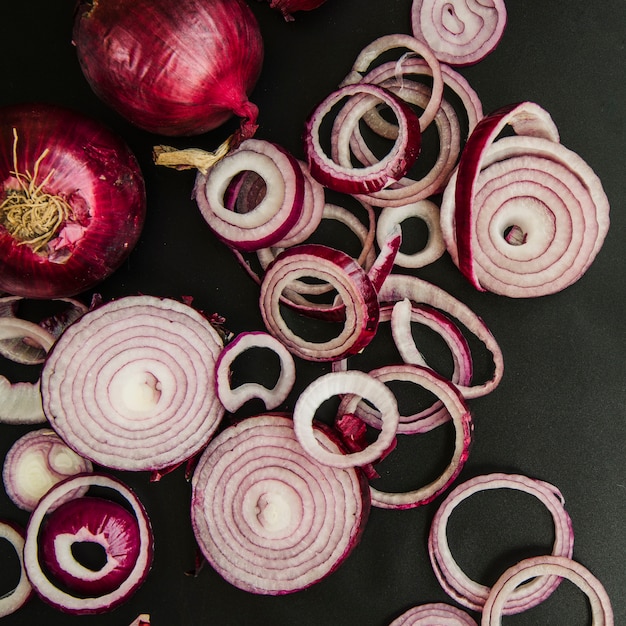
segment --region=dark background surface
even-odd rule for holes
[[[521,473],[553,483],[562,491],[575,531],[574,556],[603,582],[613,602],[616,624],[626,624],[626,382],[624,316],[626,301],[624,245],[626,238],[624,155],[624,50],[626,7],[623,1],[553,0],[549,2],[508,1],[509,22],[499,48],[480,64],[462,71],[480,95],[486,112],[515,101],[533,100],[548,110],[558,125],[564,145],[580,154],[600,176],[612,206],[612,223],[604,247],[584,278],[561,293],[534,300],[514,300],[473,291],[446,257],[418,273],[468,304],[484,318],[501,346],[505,360],[505,378],[493,394],[470,402],[475,420],[475,443],[460,480],[494,470]],[[74,617],[57,612],[35,599],[3,624],[76,624],[125,626],[140,613],[151,613],[153,625],[241,626],[250,624],[318,626],[384,626],[413,604],[448,600],[433,575],[426,553],[426,536],[438,502],[410,511],[373,510],[360,545],[338,571],[309,590],[284,597],[256,597],[230,586],[207,566],[196,579],[183,574],[193,566],[195,547],[188,514],[189,488],[180,469],[154,485],[145,474],[119,475],[136,490],[152,519],[156,541],[154,566],[144,586],[124,606],[102,616]],[[190,294],[199,308],[223,314],[232,332],[263,328],[257,304],[257,289],[225,248],[215,241],[189,197],[194,175],[155,168],[151,162],[151,147],[164,140],[131,127],[97,100],[82,77],[71,42],[73,1],[5,2],[0,7],[0,104],[40,100],[73,106],[98,118],[125,137],[142,164],[148,191],[148,215],[143,237],[125,265],[97,290],[106,298],[137,293],[177,297]],[[263,73],[251,99],[260,107],[258,137],[280,143],[301,158],[301,125],[312,107],[335,88],[362,47],[380,35],[410,32],[410,0],[330,0],[322,7],[287,24],[266,3],[250,2],[265,37],[266,53]],[[448,527],[452,551],[466,572],[487,585],[495,581],[502,569],[521,558],[550,550],[552,522],[540,504],[513,492],[478,495],[459,508]],[[545,603],[526,614],[505,618],[506,625],[560,624],[570,626],[590,623],[584,597],[568,582]],[[388,468],[398,482],[414,486],[448,462],[445,436],[435,434]],[[167,140],[171,145],[214,148],[234,127],[230,126],[192,140]],[[299,390],[328,367],[299,362],[297,387],[284,408],[291,409]],[[0,425],[0,455],[28,428]],[[0,517],[24,523],[27,517],[1,494]],[[0,373],[12,373],[9,365],[1,363]]]

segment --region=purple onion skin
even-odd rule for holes
[[[171,136],[185,136],[201,134],[220,126],[234,114],[246,120],[243,136],[251,136],[256,129],[257,107],[247,100],[261,72],[263,57],[263,41],[256,18],[244,0],[79,0],[74,20],[73,39],[84,76],[95,93],[108,105],[136,126],[153,133]]]
[[[36,161],[47,148],[50,152],[40,163],[38,181],[43,180],[50,170],[55,170],[44,191],[65,196],[70,204],[87,202],[91,215],[88,227],[65,262],[52,262],[26,245],[19,245],[11,234],[0,224],[0,291],[31,298],[55,298],[72,296],[91,288],[114,272],[123,262],[137,243],[145,220],[146,196],[144,180],[137,160],[123,140],[96,121],[72,110],[42,103],[7,106],[0,110],[0,192],[4,199],[7,182],[13,181],[13,127],[18,132],[17,163],[20,172],[32,171]]]
[[[51,574],[76,593],[103,595],[115,591],[128,576],[138,556],[140,539],[136,521],[133,515],[122,506],[112,501],[94,497],[84,497],[71,500],[61,505],[51,513],[41,532],[41,557]],[[64,570],[59,563],[54,552],[54,537],[60,533],[76,533],[85,526],[94,534],[103,534],[112,547],[110,556],[116,559],[118,566],[100,580],[91,581],[75,577]]]

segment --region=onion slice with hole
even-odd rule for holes
[[[476,626],[475,620],[468,614],[454,606],[444,603],[428,603],[413,607],[406,611],[392,622],[389,626]]]
[[[23,554],[25,539],[25,531],[11,522],[5,521],[0,521],[0,539],[6,540],[14,549],[19,560],[20,572],[19,580],[15,588],[0,597],[0,618],[12,614],[22,607],[32,596],[32,587],[25,571]]]
[[[496,48],[503,34],[507,20],[506,6],[503,0],[413,0],[411,8],[411,28],[415,37],[426,42],[440,61],[455,66],[462,66],[474,64],[481,60]]]
[[[312,176],[325,186],[336,191],[353,194],[379,191],[404,176],[416,160],[421,146],[421,136],[419,120],[414,111],[403,101],[389,91],[379,86],[363,83],[344,85],[333,92],[317,106],[305,123],[304,144],[307,160]],[[340,148],[348,144],[342,137],[349,139],[358,120],[377,103],[382,103],[389,107],[396,117],[398,128],[398,136],[391,150],[378,163],[361,168],[341,165],[344,160],[342,154],[337,161],[327,155],[322,146],[320,131],[325,119],[337,105],[355,98],[358,104],[352,110],[353,114],[350,118],[350,122],[332,130],[340,135],[335,139]]]
[[[19,438],[11,447],[5,456],[2,476],[6,493],[16,506],[27,511],[32,511],[42,497],[51,487],[72,475],[93,471],[92,463],[76,454],[52,429],[42,428],[27,433]],[[69,497],[74,497],[78,494],[69,494]]]
[[[283,343],[294,354],[305,359],[315,361],[332,361],[357,352],[367,345],[375,335],[378,324],[379,310],[376,290],[366,272],[353,258],[338,250],[318,244],[303,244],[288,249],[278,255],[265,272],[260,291],[260,306],[263,319],[269,332]],[[283,292],[295,281],[305,277],[312,277],[331,284],[336,290],[342,306],[318,304],[305,310],[312,315],[323,316],[325,312],[343,323],[343,328],[337,336],[327,341],[317,342],[304,339],[291,330],[282,315],[280,308]],[[305,312],[301,306],[300,311]]]
[[[554,532],[553,555],[571,559],[574,539],[571,519],[564,507],[564,500],[557,488],[546,482],[515,474],[494,473],[475,477],[458,486],[449,493],[438,509],[432,522],[428,543],[429,554],[436,577],[446,592],[460,604],[470,609],[478,611],[482,610],[489,595],[490,588],[472,580],[463,572],[454,559],[449,546],[446,533],[447,524],[450,516],[458,504],[475,493],[491,489],[514,489],[530,494],[544,504],[554,520]],[[501,611],[505,614],[516,614],[540,603],[556,589],[560,582],[560,576],[544,575],[536,578],[509,595]]]
[[[106,467],[136,471],[160,469],[183,462],[197,453],[205,446],[221,420],[224,410],[215,393],[214,378],[215,363],[223,346],[220,335],[207,319],[189,305],[171,299],[148,296],[129,296],[107,303],[89,312],[67,329],[55,345],[43,368],[41,384],[44,411],[52,427],[80,455]]]
[[[287,397],[293,387],[296,377],[295,363],[291,354],[282,343],[272,336],[263,332],[248,331],[238,335],[224,347],[217,360],[215,368],[216,376],[216,391],[221,402],[229,412],[234,413],[248,401],[254,398],[262,400],[267,410],[271,410],[279,406]],[[271,389],[255,382],[247,382],[233,389],[230,384],[231,367],[238,356],[246,351],[256,348],[262,348],[269,349],[277,355],[280,361],[280,373],[277,381]]]
[[[194,189],[194,196],[203,217],[214,233],[229,246],[242,250],[251,251],[276,244],[291,234],[301,215],[305,198],[305,177],[300,163],[282,147],[270,142],[249,138],[212,166],[206,174],[199,171]],[[244,195],[243,200],[245,205],[241,212],[235,210],[239,188],[235,183],[245,175],[254,175],[256,180],[262,181],[258,194]],[[229,190],[235,188],[234,198],[229,199]]]
[[[364,466],[379,460],[394,443],[399,421],[399,414],[396,400],[392,392],[380,381],[365,373],[355,370],[340,372],[331,372],[321,376],[308,385],[299,397],[294,408],[293,418],[295,434],[304,450],[319,463],[340,468]],[[347,453],[330,452],[319,444],[315,436],[314,421],[316,410],[327,400],[350,392],[369,401],[379,410],[381,427],[377,439],[363,450]]]
[[[360,470],[331,468],[317,463],[302,449],[296,438],[291,418],[283,415],[258,415],[226,428],[212,440],[200,459],[192,479],[192,519],[195,536],[204,555],[215,570],[234,586],[252,593],[270,595],[287,594],[310,587],[335,570],[348,556],[359,540],[369,512],[369,496],[366,483]],[[326,429],[321,427],[315,431],[317,442],[331,453],[342,453],[339,445]]]
[[[534,579],[550,576],[556,576],[560,578],[569,580],[587,595],[589,601],[593,626],[613,626],[614,622],[613,609],[608,595],[602,583],[583,565],[569,558],[561,556],[546,555],[527,558],[514,565],[504,572],[493,586],[483,609],[481,626],[501,626],[501,616],[509,598],[515,591]]]
[[[41,500],[31,515],[27,529],[24,551],[24,561],[27,574],[36,593],[45,601],[62,611],[73,614],[94,614],[111,610],[129,598],[145,580],[151,566],[153,553],[153,539],[151,526],[143,506],[133,491],[117,479],[110,476],[95,473],[69,478],[53,487]],[[68,524],[75,529],[71,531],[63,524],[64,536],[63,541],[55,538],[54,528],[49,531],[48,540],[55,542],[50,548],[55,551],[60,540],[65,547],[65,558],[60,559],[58,565],[69,574],[76,571],[85,575],[85,570],[91,571],[91,577],[97,579],[98,573],[90,570],[68,555],[72,543],[83,541],[104,541],[107,545],[107,568],[115,568],[117,563],[114,549],[123,546],[128,539],[131,545],[133,558],[128,562],[124,561],[125,554],[119,555],[125,566],[121,576],[112,589],[105,589],[99,594],[94,588],[89,596],[64,590],[68,575],[63,576],[64,582],[59,581],[42,567],[40,539],[43,530],[46,526],[46,516],[67,494],[85,487],[95,487],[112,491],[115,499],[121,498],[129,508],[130,512],[120,504],[115,506],[124,509],[127,515],[134,515],[135,526],[133,531],[122,530],[115,522],[115,517],[102,527],[102,537],[94,536],[90,525],[98,515],[90,506],[92,498],[81,498],[68,501],[74,508]]]

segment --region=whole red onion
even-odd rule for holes
[[[137,160],[124,141],[95,120],[66,108],[38,103],[9,106],[0,109],[0,291],[31,298],[59,298],[77,294],[90,288],[108,276],[119,267],[136,244],[143,226],[146,208],[145,185]]]
[[[257,107],[247,99],[261,71],[263,56],[263,42],[257,21],[248,5],[242,0],[79,0],[73,30],[73,39],[83,73],[93,90],[102,100],[135,125],[151,132],[172,136],[200,134],[220,126],[234,114],[243,118],[242,135],[251,136],[256,129]]]

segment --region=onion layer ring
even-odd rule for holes
[[[0,521],[0,539],[4,539],[9,542],[14,549],[18,558],[20,567],[20,575],[18,583],[14,589],[0,598],[0,618],[14,613],[28,601],[32,594],[32,587],[25,570],[23,554],[25,540],[24,537],[24,531],[10,522],[4,521]]]
[[[435,574],[445,591],[460,604],[470,609],[481,611],[490,593],[490,588],[470,579],[461,569],[453,558],[446,536],[447,521],[455,507],[466,498],[482,490],[506,488],[523,491],[538,498],[546,507],[554,520],[555,531],[553,555],[571,558],[573,549],[573,533],[571,520],[565,509],[562,496],[556,488],[548,483],[523,476],[512,474],[495,473],[473,478],[458,486],[448,494],[436,513],[431,526],[428,543],[429,554]],[[542,576],[519,588],[509,596],[503,610],[504,615],[518,613],[538,604],[551,594],[561,582],[559,576]]]
[[[413,607],[401,615],[392,622],[389,626],[476,626],[476,622],[468,614],[454,606],[443,603],[429,603]]]
[[[573,583],[588,596],[592,615],[592,626],[613,626],[614,622],[613,610],[607,593],[600,581],[594,576],[581,564],[568,558],[548,555],[524,559],[504,572],[494,585],[485,604],[481,622],[482,626],[500,626],[503,609],[509,597],[523,584],[535,577],[556,576],[567,579]]]

